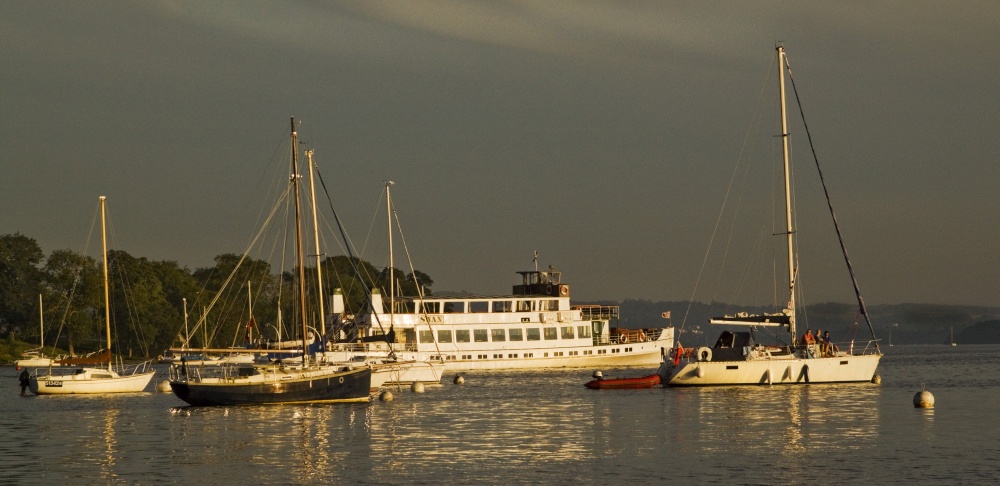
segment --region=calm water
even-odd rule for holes
[[[208,408],[189,408],[171,394],[154,393],[98,398],[20,396],[13,367],[2,368],[0,392],[0,484],[51,484],[86,479],[86,483],[285,484],[329,483],[356,484],[582,483],[587,484],[663,483],[680,480],[680,484],[829,484],[837,482],[991,484],[1000,476],[1000,428],[994,424],[1000,404],[1000,346],[896,346],[888,349],[880,367],[884,383],[798,387],[740,387],[598,391],[583,388],[592,370],[466,374],[465,385],[452,385],[453,375],[445,375],[444,386],[419,394],[397,390],[395,401],[365,404]],[[911,401],[924,382],[938,402],[933,410],[914,409]],[[604,370],[605,376],[637,376],[652,370]]]

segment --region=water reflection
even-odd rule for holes
[[[699,440],[704,451],[716,453],[739,449],[749,453],[767,453],[800,454],[814,447],[858,448],[877,439],[879,431],[878,399],[881,393],[876,385],[829,385],[774,387],[726,387],[677,390],[687,396],[688,406],[696,407],[699,426]]]

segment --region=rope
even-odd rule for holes
[[[808,126],[794,79],[791,68],[786,55],[785,60],[785,64],[787,68],[793,91],[809,144],[813,158],[823,189],[827,204],[838,239],[846,265],[850,275],[852,283],[859,306],[859,312],[864,316],[872,335],[877,352],[881,353],[877,339],[875,339],[875,331],[859,288],[856,276],[852,266],[832,204],[828,190]]]

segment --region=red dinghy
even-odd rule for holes
[[[586,383],[585,386],[592,389],[640,389],[653,387],[661,383],[661,378],[657,373],[643,377],[625,378],[614,378],[606,379],[598,378]]]

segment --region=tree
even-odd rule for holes
[[[67,250],[55,250],[50,255],[43,270],[43,278],[45,293],[49,302],[50,313],[55,315],[58,324],[53,331],[56,338],[65,333],[68,351],[74,352],[74,344],[86,340],[93,340],[103,335],[103,326],[99,327],[95,315],[96,311],[103,308],[102,271],[98,263],[93,258]],[[57,340],[52,338],[51,343],[56,346]]]
[[[31,322],[36,321],[32,317],[33,312],[41,279],[41,272],[38,267],[44,257],[44,253],[35,240],[18,233],[0,236],[0,333],[20,332]]]

